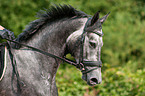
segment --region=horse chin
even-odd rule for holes
[[[91,84],[87,82],[87,84],[90,86],[94,86],[98,84]]]

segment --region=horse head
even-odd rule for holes
[[[102,29],[102,25],[106,19],[108,17],[109,13],[103,17],[99,19],[99,12],[97,12],[92,18],[88,19],[84,26],[82,26],[82,29],[76,31],[69,36],[67,40],[67,50],[75,59],[78,65],[81,62],[85,69],[81,70],[82,72],[82,79],[86,81],[88,85],[92,86],[98,84],[100,84],[102,82],[101,71],[101,52],[101,48],[103,45],[102,37],[103,35]],[[82,38],[84,41],[81,43]],[[80,58],[82,58],[82,59],[80,62]],[[83,36],[85,37],[82,37]],[[82,57],[81,56],[82,54]]]

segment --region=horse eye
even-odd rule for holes
[[[89,43],[91,47],[96,48],[96,43],[92,41],[89,42]]]

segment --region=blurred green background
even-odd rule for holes
[[[16,36],[21,33],[24,29],[26,25],[28,25],[30,21],[37,19],[35,16],[37,12],[41,9],[48,9],[51,5],[58,4],[69,4],[79,10],[83,11],[89,15],[93,15],[97,11],[101,10],[101,17],[111,11],[111,13],[106,21],[103,25],[104,38],[103,36],[104,45],[102,49],[102,60],[103,64],[102,73],[102,78],[103,80],[101,84],[93,87],[88,86],[85,81],[81,80],[81,73],[77,69],[72,66],[66,64],[62,64],[57,72],[56,81],[58,87],[59,95],[62,96],[145,96],[145,63],[144,65],[145,59],[145,0],[0,0],[0,24],[6,28],[14,32]]]

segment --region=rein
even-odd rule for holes
[[[41,53],[41,54],[52,57],[53,58],[62,60],[62,61],[74,66],[80,69],[83,73],[87,73],[91,71],[89,70],[85,71],[85,66],[96,67],[101,67],[102,66],[102,62],[100,61],[80,61],[79,64],[76,62],[69,59],[60,57],[50,53],[46,52],[34,47],[26,45],[27,44],[23,44],[16,41],[5,38],[5,40],[15,43],[28,48],[28,49],[25,50],[29,50]],[[82,55],[81,53],[80,55]]]
[[[83,72],[81,73],[87,73],[91,71],[89,70],[88,70],[84,67],[88,66],[93,67],[102,67],[102,62],[100,61],[84,61],[83,58],[83,52],[84,46],[85,36],[87,33],[85,30],[87,26],[89,21],[91,18],[88,18],[88,19],[83,30],[83,32],[81,36],[81,40],[80,53],[79,61],[78,63],[69,59],[57,56],[48,52],[46,52],[37,48],[24,44],[21,43],[17,41],[12,40],[11,38],[9,39],[10,36],[9,35],[12,34],[12,37],[14,36],[13,34],[14,33],[6,29],[0,30],[2,33],[0,35],[2,38],[3,39],[8,40],[6,41],[13,42],[13,43],[29,48],[25,50],[29,50],[33,51],[38,52],[44,55],[49,56],[55,59],[59,59],[62,60],[62,61],[74,66],[78,68]],[[11,34],[8,34],[8,36],[6,36],[7,33],[5,32],[9,32]],[[99,33],[94,33],[96,34],[100,36]],[[92,69],[90,70],[95,70],[96,68]],[[18,48],[13,48],[16,49]],[[9,45],[10,47],[10,44]]]

